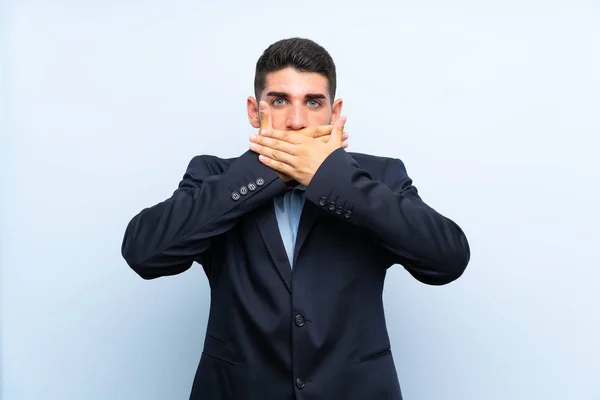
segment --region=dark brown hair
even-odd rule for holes
[[[300,72],[312,72],[322,74],[327,78],[330,97],[333,103],[336,89],[336,70],[334,62],[330,55],[324,48],[313,41],[308,39],[298,38],[290,38],[278,41],[269,46],[263,53],[257,61],[255,74],[254,85],[255,96],[258,99],[266,84],[266,77],[268,73],[277,71],[285,68],[290,67]]]

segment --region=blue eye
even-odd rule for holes
[[[284,105],[285,101],[286,100],[281,99],[277,99],[273,101],[273,104],[276,105]]]
[[[319,102],[315,100],[312,100],[307,103],[309,106],[310,107],[319,107],[320,105],[320,103]]]

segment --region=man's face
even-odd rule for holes
[[[339,117],[343,102],[339,99],[332,104],[328,88],[327,78],[319,73],[299,72],[291,68],[287,68],[269,73],[266,77],[265,88],[258,99],[248,98],[248,111],[249,119],[253,127],[260,128],[260,117],[258,111],[258,101],[263,100],[267,102],[270,108],[273,128],[279,130],[295,130],[322,125],[327,125]]]

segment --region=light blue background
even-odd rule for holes
[[[192,156],[207,153],[231,158],[245,152],[252,129],[246,119],[245,100],[251,93],[255,61],[266,45],[288,36],[307,36],[326,46],[339,69],[339,96],[345,99],[351,150],[402,158],[425,201],[463,226],[472,246],[472,260],[463,278],[446,287],[429,287],[416,282],[400,266],[391,270],[384,291],[387,319],[402,389],[407,400],[595,400],[600,399],[600,235],[598,141],[600,130],[600,4],[597,0],[480,2],[476,1],[326,2],[224,2],[217,6],[195,1],[10,1],[2,5],[2,92],[5,107],[1,138],[2,212],[1,216],[2,400],[187,399],[202,347],[209,302],[208,283],[198,266],[178,276],[145,282],[128,269],[119,252],[125,225],[136,212],[171,195]]]

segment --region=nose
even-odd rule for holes
[[[302,129],[307,127],[307,119],[305,114],[305,110],[302,109],[302,107],[295,106],[289,107],[287,116],[286,117],[286,128],[289,130],[297,130]]]

